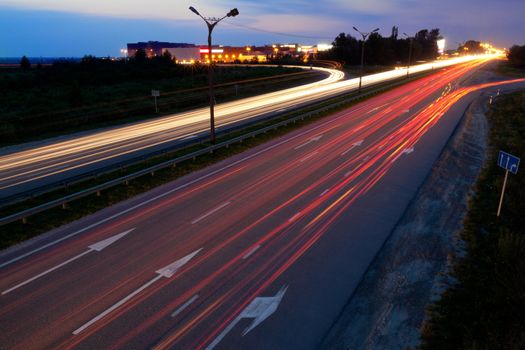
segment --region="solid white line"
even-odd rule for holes
[[[77,335],[93,324],[101,319],[125,303],[151,285],[164,276],[158,274],[157,276],[121,300],[91,320],[74,331],[72,334]]]
[[[324,190],[322,193],[321,193],[319,197],[321,197],[325,195],[325,194],[329,192],[329,189]]]
[[[287,221],[292,222],[301,214],[301,213],[302,212],[298,212]]]
[[[123,215],[157,200],[163,198],[189,186],[213,176],[221,172],[274,149],[282,145],[301,137],[325,126],[336,122],[340,119],[348,117],[346,114],[341,114],[340,116],[313,127],[309,129],[276,143],[268,147],[247,156],[225,166],[174,188],[161,194],[144,201],[106,218],[94,223],[56,240],[23,254],[4,263],[0,264],[0,269],[26,257],[34,254],[47,248],[57,244],[65,240],[80,234],[90,229],[98,226]],[[357,110],[364,109],[362,107]]]
[[[320,152],[316,151],[314,152],[313,152],[306,156],[301,159],[300,158],[300,162],[303,162],[314,156]]]
[[[228,202],[226,202],[213,209],[199,217],[191,222],[193,224],[195,224],[201,221],[207,217],[220,210],[230,204],[229,200]]]
[[[171,314],[171,317],[175,317],[183,311],[196,300],[199,298],[199,295],[197,294],[193,296],[180,307],[175,311]]]
[[[247,259],[249,257],[254,253],[260,248],[260,245],[257,245],[255,246],[242,257],[243,260]]]
[[[192,139],[197,137],[197,135],[189,135],[189,136],[182,138],[181,141],[188,140]]]
[[[61,263],[61,264],[55,266],[29,279],[16,285],[13,287],[2,292],[1,294],[4,295],[25,285],[29,283],[58,269],[63,266],[68,264],[71,262],[76,260],[89,253],[93,251],[94,250],[90,249],[86,251]]]

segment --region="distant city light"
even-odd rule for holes
[[[437,44],[438,52],[440,55],[443,55],[445,50],[445,46],[446,42],[444,38],[443,39],[437,40]]]
[[[224,50],[222,49],[212,49],[212,53],[218,53],[222,54]],[[209,50],[206,48],[202,48],[198,51],[202,54],[203,53],[209,53]]]
[[[330,44],[321,44],[323,43],[319,44],[318,43],[317,48],[318,52],[326,51],[330,50],[333,46]]]

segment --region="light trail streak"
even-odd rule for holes
[[[207,285],[211,284],[213,280],[216,280],[221,273],[225,271],[232,266],[236,265],[237,261],[238,260],[245,256],[247,252],[243,252],[243,253],[229,263],[225,265],[218,271],[214,274],[207,280],[205,280],[194,289],[191,290],[189,294],[194,293],[202,289]],[[261,245],[270,239],[277,235],[282,234],[284,232],[288,232],[289,228],[287,223],[285,223],[278,227],[269,234],[268,234],[259,241],[258,240],[257,245]],[[286,202],[279,208],[272,213],[272,212],[267,215],[254,224],[258,224],[268,218],[273,214],[280,211],[280,209],[285,208],[295,200],[299,198],[310,191],[306,190],[298,195],[290,201]],[[235,236],[231,237],[229,241],[223,243],[223,245],[216,247],[215,251],[210,252],[209,255],[215,254],[217,252],[221,250],[228,244],[242,235],[254,227],[249,227],[244,232],[240,232]],[[342,196],[329,206],[328,211],[323,211],[323,216],[342,201],[346,199],[345,197],[349,195],[353,190],[348,191]],[[363,166],[358,174],[363,174],[379,157],[375,157],[372,161],[365,164],[369,166]],[[304,212],[310,212],[314,209],[321,204],[318,200],[314,205],[310,205]],[[329,191],[333,193],[335,192],[345,185],[345,183],[343,183]],[[382,175],[386,172],[384,171],[379,171],[380,177],[372,178],[373,182],[377,182]],[[195,266],[202,262],[208,258],[208,256],[203,256],[201,261],[196,261]],[[389,142],[395,145],[397,141],[393,138],[389,138]],[[383,153],[389,152],[389,148],[384,148]],[[204,315],[198,318],[200,319],[204,319]],[[369,150],[369,153],[373,153],[373,150]],[[368,157],[365,153],[362,157]],[[191,329],[191,327],[186,327],[187,330]],[[361,191],[360,194],[364,194],[364,191]],[[354,179],[358,176],[356,175],[352,179]],[[301,217],[306,214],[300,214]],[[212,309],[208,308],[207,310],[211,311]],[[378,119],[384,120],[384,118],[380,118]],[[182,335],[181,332],[177,334]],[[402,145],[405,146],[406,142]],[[397,147],[401,149],[403,147]],[[322,183],[325,181],[321,181],[321,185]],[[186,300],[186,294],[184,299]]]
[[[403,149],[413,146],[432,126],[436,124],[448,109],[463,96],[477,89],[496,85],[498,83],[491,83],[463,89],[445,98],[437,101],[426,109],[399,131],[394,133],[394,137],[389,139],[387,147],[382,147],[383,151],[369,162],[381,165],[356,185],[347,190],[333,202],[319,215],[302,230],[301,234],[310,233],[311,237],[284,263],[279,263],[277,272],[269,278],[265,276],[259,280],[262,284],[256,284],[259,288],[250,295],[244,295],[237,299],[245,301],[241,304],[237,304],[237,309],[224,313],[227,317],[214,331],[207,333],[206,338],[195,348],[202,349],[240,313],[253,298],[270,285],[290,266],[326,233],[330,225],[358,198],[364,194],[372,187],[385,175],[402,153]],[[157,348],[162,349],[174,344],[177,339],[172,337],[161,343]],[[325,223],[315,229],[312,227],[324,216],[331,212],[335,211]],[[281,250],[281,254],[287,255],[292,250],[289,245]],[[246,290],[249,281],[244,280],[242,285],[237,290]],[[261,274],[272,269],[267,266],[261,266],[259,270]],[[342,189],[350,180],[345,180],[337,189]],[[272,260],[276,260],[279,254],[274,254]],[[296,233],[294,240],[302,237]],[[370,148],[370,152],[377,152],[377,149]],[[337,190],[328,190],[335,194]],[[200,320],[205,317],[201,313]],[[207,308],[206,313],[212,312]],[[310,206],[305,212],[310,210]]]
[[[108,348],[125,348],[151,331],[161,329],[162,336],[156,348],[204,348],[231,323],[253,299],[263,293],[321,239],[328,234],[335,223],[351,209],[351,205],[371,189],[405,156],[403,151],[415,146],[426,133],[443,118],[445,112],[462,97],[476,89],[494,86],[498,83],[462,88],[441,93],[450,81],[458,78],[480,64],[472,62],[421,80],[421,89],[413,94],[413,86],[404,86],[353,107],[290,137],[270,144],[268,150],[221,170],[182,189],[156,200],[140,210],[126,213],[115,225],[127,225],[145,222],[180,213],[176,220],[182,222],[161,239],[148,241],[147,247],[133,252],[133,259],[129,259],[115,271],[138,268],[136,277],[120,278],[117,284],[96,294],[93,299],[78,306],[63,317],[50,321],[49,327],[59,328],[66,323],[73,330],[86,322],[86,313],[93,315],[100,313],[101,305],[111,305],[120,299],[117,290],[133,291],[147,280],[143,271],[150,266],[136,266],[133,260],[146,261],[159,251],[166,255],[174,254],[170,249],[180,249],[178,253],[192,251],[197,244],[206,248],[170,280],[160,280],[118,310],[86,329],[74,339],[62,339],[52,347],[69,348],[92,343],[106,327],[132,319],[130,315],[141,310],[140,322],[126,324],[125,331],[114,335]],[[191,208],[183,211],[191,202],[198,202],[203,198],[214,198],[213,202],[198,212],[205,213],[223,203],[230,202],[227,208],[231,215],[214,215],[214,226],[190,230]],[[161,306],[147,304],[162,291],[171,293],[174,297]],[[430,94],[439,96],[434,102],[418,110],[415,106]],[[293,148],[320,134],[324,135],[320,141],[298,150]],[[319,153],[314,162],[297,162],[314,151]],[[343,158],[339,155],[361,140],[366,140],[362,145],[351,150]],[[43,326],[37,333],[43,337],[49,329]],[[160,266],[166,258],[162,256],[154,262]],[[95,232],[99,234],[110,229],[105,227]],[[380,105],[373,115],[367,112]],[[222,192],[215,192],[219,188],[228,188]],[[35,295],[45,291],[43,286]],[[181,310],[172,318],[174,310]]]
[[[200,132],[206,132],[208,127],[208,112],[206,108],[107,130],[65,141],[60,141],[47,145],[0,156],[0,189],[6,190],[75,170],[91,168],[102,162],[110,162],[115,159],[166,144]],[[217,105],[216,110],[217,126],[226,125],[239,122],[256,116],[303,103],[309,102],[354,89],[359,79],[342,80],[342,72],[318,68],[331,74],[325,80],[307,85],[236,101]],[[466,57],[411,67],[413,73],[431,69],[444,67],[474,60],[480,60],[480,57]],[[404,76],[403,69],[371,75],[363,78],[364,86]]]

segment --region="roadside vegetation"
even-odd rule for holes
[[[384,37],[377,32],[371,33],[366,42],[366,66],[394,66],[400,64],[406,64],[408,60],[410,45],[410,41],[412,40],[411,62],[434,60],[438,55],[437,40],[441,38],[438,28],[430,30],[424,29],[416,33],[413,38],[409,38],[398,31],[398,27],[393,26],[390,36]],[[349,33],[340,33],[334,40],[332,44],[333,46],[330,50],[319,53],[319,59],[324,60],[333,60],[343,62],[348,66],[354,66],[358,69],[361,62],[361,47],[362,41],[353,36]]]
[[[459,258],[454,268],[449,284],[440,299],[429,308],[429,318],[422,331],[422,342],[419,348],[424,350],[465,349],[479,350],[510,349],[525,349],[525,171],[523,164],[517,175],[509,174],[501,216],[495,217],[505,171],[496,164],[498,150],[504,150],[525,160],[525,91],[505,95],[495,101],[488,115],[489,122],[491,126],[489,155],[486,166],[477,183],[475,193],[471,199],[462,235],[466,245],[465,256]],[[504,69],[517,69],[512,60]]]
[[[78,131],[143,119],[208,105],[207,66],[199,64],[189,65],[175,64],[170,56],[156,57],[152,59],[138,57],[127,60],[115,60],[86,56],[81,61],[59,60],[47,68],[41,65],[31,66],[27,58],[22,58],[19,68],[4,68],[0,70],[0,146],[19,143]],[[215,70],[216,100],[222,102],[307,83],[320,79],[320,75],[314,71],[276,67],[217,66]],[[161,90],[158,102],[159,113],[156,113],[151,90]]]
[[[510,49],[507,56],[508,61],[500,61],[498,68],[498,72],[501,74],[513,77],[525,77],[525,46],[514,45]]]

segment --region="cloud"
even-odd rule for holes
[[[487,40],[506,46],[516,43],[524,44],[522,34],[525,30],[525,23],[521,18],[525,10],[525,0],[438,0],[324,0],[320,1],[304,0],[147,0],[18,0],[0,0],[0,7],[5,14],[6,10],[16,10],[11,20],[13,30],[27,26],[28,22],[19,20],[27,13],[38,18],[48,18],[45,25],[41,25],[40,31],[52,33],[53,28],[63,29],[72,17],[83,26],[76,25],[75,35],[95,38],[89,23],[103,24],[111,32],[119,31],[120,42],[139,40],[158,40],[196,42],[204,42],[207,34],[201,19],[187,9],[193,5],[205,16],[221,17],[234,7],[239,8],[240,16],[223,21],[213,37],[225,44],[259,44],[280,41],[315,43],[314,37],[334,38],[340,32],[353,33],[352,25],[366,31],[379,26],[382,35],[389,35],[391,26],[399,26],[400,32],[414,33],[423,28],[440,28],[449,43],[470,39]],[[7,47],[19,45],[12,36],[6,36]],[[106,36],[99,34],[93,42],[105,43]],[[25,44],[31,46],[32,34],[28,34]],[[278,35],[270,32],[282,32],[290,35]],[[113,46],[119,41],[115,38]],[[62,20],[50,20],[58,17]]]
[[[45,10],[76,13],[80,14],[95,15],[108,17],[127,18],[154,19],[165,19],[169,20],[180,19],[189,19],[195,16],[187,9],[191,4],[200,3],[197,1],[180,1],[150,0],[146,1],[140,0],[92,0],[88,1],[82,0],[0,0],[0,5],[29,10]],[[200,7],[207,11],[221,14],[223,10],[220,10],[213,5],[206,2]]]

